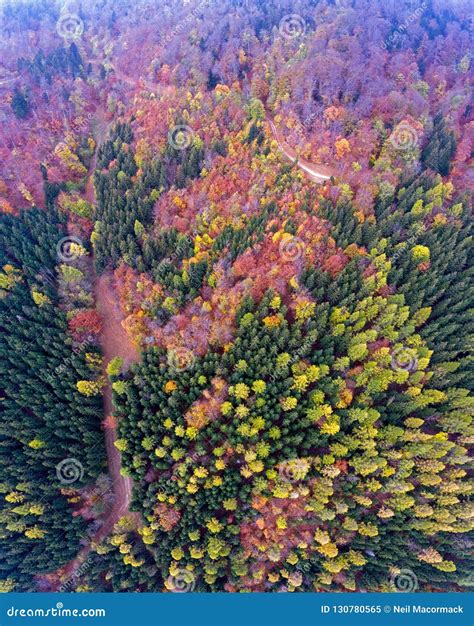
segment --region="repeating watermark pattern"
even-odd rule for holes
[[[68,145],[64,142],[60,142],[55,146],[54,150],[54,154],[58,157],[60,157],[62,152],[69,150],[69,149]]]
[[[295,39],[305,34],[306,28],[306,23],[304,19],[301,15],[297,14],[288,14],[283,17],[280,21],[279,26],[279,31],[282,36],[287,39]]]
[[[70,485],[81,480],[84,473],[84,469],[82,463],[78,460],[74,458],[67,458],[56,464],[56,474],[59,481],[65,485]]]
[[[389,140],[396,150],[405,151],[412,149],[419,143],[419,135],[417,130],[406,121],[401,121],[395,128],[390,135]]]
[[[195,356],[193,352],[185,347],[179,347],[169,350],[167,354],[167,361],[170,368],[173,372],[179,373],[187,370],[192,368],[194,364],[195,360]]]
[[[396,348],[392,351],[391,366],[393,370],[398,371],[404,370],[411,373],[417,370],[418,363],[416,350],[405,346],[400,347]]]
[[[193,572],[185,569],[179,569],[174,575],[170,575],[165,582],[165,585],[168,590],[175,593],[183,593],[190,592],[194,591],[196,583],[196,578]]]
[[[419,7],[408,16],[404,22],[383,41],[379,45],[382,49],[386,50],[390,44],[395,43],[415,20],[421,16],[428,6],[428,4],[425,0]]]
[[[278,465],[278,470],[279,478],[283,481],[292,483],[301,480],[305,477],[311,466],[306,459],[298,458],[283,462]]]
[[[413,571],[409,569],[404,568],[399,570],[392,572],[390,579],[390,586],[393,591],[397,592],[410,593],[415,592],[418,588],[418,581],[417,577]]]
[[[80,257],[79,250],[75,246],[83,248],[83,244],[82,240],[78,237],[74,236],[68,236],[61,239],[58,243],[56,247],[57,255],[59,260],[66,263],[70,262]]]
[[[82,35],[84,31],[84,24],[82,20],[78,15],[74,3],[67,3],[62,6],[59,18],[56,25],[57,34],[64,39],[66,43],[71,43],[79,39]]]
[[[72,350],[75,354],[80,354],[92,344],[96,340],[96,336],[92,334],[87,334],[82,338],[74,343]]]
[[[395,261],[412,247],[423,233],[426,232],[426,228],[424,224],[420,222],[414,226],[413,230],[413,234],[405,241],[403,246],[399,247],[390,258],[391,263],[393,265]]]
[[[291,356],[288,366],[289,367],[308,354],[311,349],[314,342],[313,340],[304,340],[299,349]],[[278,374],[273,372],[269,375],[269,379],[273,382],[278,378]]]
[[[199,12],[209,3],[209,0],[201,0],[193,9],[193,10],[182,19],[180,20],[179,24],[175,27],[164,37],[160,37],[160,41],[163,45],[168,44],[177,36],[185,32],[188,32],[191,26],[191,23],[196,20],[199,16]],[[183,3],[188,4],[189,2]]]
[[[80,578],[85,575],[89,571],[93,564],[93,558],[89,557],[86,561],[83,562],[80,566],[61,586],[58,590],[60,593],[74,591]]]
[[[291,238],[282,240],[279,246],[279,250],[283,260],[287,262],[294,262],[298,260],[303,257],[305,249],[305,244],[300,238],[296,237]]]
[[[82,130],[86,129],[91,121],[94,117],[94,113],[92,112],[85,113],[87,114],[81,116],[82,118],[79,122],[75,122],[74,124],[75,128]]]
[[[194,132],[189,126],[185,125],[177,125],[169,130],[168,135],[168,142],[174,149],[179,150],[184,150],[191,146],[193,142],[194,138]]]
[[[303,131],[306,131],[310,129],[312,123],[317,116],[316,112],[314,112],[304,118],[300,124],[301,128],[302,127]]]

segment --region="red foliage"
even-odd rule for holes
[[[101,332],[102,326],[101,318],[95,309],[84,309],[75,314],[73,318],[69,322],[69,329],[75,338],[79,338],[86,334],[97,334]]]
[[[154,512],[158,519],[161,529],[167,532],[171,531],[181,518],[181,512],[179,509],[169,505],[165,503],[159,503],[155,508]]]
[[[347,257],[341,252],[332,255],[324,261],[323,266],[324,270],[330,273],[333,278],[343,269],[347,262]]]

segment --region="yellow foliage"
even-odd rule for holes
[[[281,316],[279,315],[270,315],[272,316],[267,316],[263,318],[263,322],[267,327],[272,328],[277,327],[281,324],[282,320]]]
[[[177,388],[177,383],[173,380],[168,380],[164,386],[164,391],[169,394],[176,390]]]

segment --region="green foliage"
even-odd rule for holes
[[[433,124],[433,130],[429,140],[422,153],[421,159],[424,166],[433,170],[444,176],[448,176],[450,169],[450,162],[456,151],[456,142],[453,131],[448,131],[443,117],[442,113],[438,113],[434,119]]]
[[[123,359],[120,357],[115,357],[109,362],[106,369],[107,373],[110,377],[117,377],[121,372],[123,364]]]
[[[430,352],[416,333],[402,296],[377,296],[377,286],[391,266],[375,251],[370,260],[379,270],[372,284],[347,300],[343,308],[327,300],[329,292],[344,303],[345,272],[318,290],[317,310],[303,324],[285,319],[276,328],[265,324],[273,294],[269,293],[258,306],[246,304],[236,317],[241,321],[232,347],[222,355],[210,351],[195,363],[191,371],[171,372],[164,353],[155,349],[145,352],[143,363],[125,376],[127,392],[116,397],[124,462],[138,486],[136,496],[154,530],[156,547],[150,548],[165,580],[177,565],[191,564],[200,590],[223,590],[225,584],[247,589],[278,588],[280,567],[290,571],[290,586],[308,590],[327,585],[331,590],[340,588],[332,576],[343,570],[346,580],[358,573],[370,587],[375,573],[396,561],[400,546],[415,541],[417,548],[410,564],[422,584],[457,582],[460,571],[467,572],[467,559],[459,558],[455,572],[451,567],[452,553],[444,538],[447,531],[456,534],[467,527],[462,518],[470,488],[463,483],[466,448],[462,445],[469,426],[458,422],[454,430],[441,415],[424,422],[433,412],[431,405],[449,404],[449,397],[434,389],[423,389],[422,380],[429,381]],[[281,535],[280,541],[296,555],[284,563],[261,535],[262,551],[243,558],[247,525],[251,535],[259,532],[255,520],[263,515],[268,532],[285,532],[296,523],[284,505],[293,498],[296,516],[322,540],[302,549],[300,535]],[[222,397],[219,419],[207,419],[201,380],[211,381],[206,396]],[[420,556],[427,547],[439,551],[444,573],[428,573]],[[427,488],[438,501],[437,510],[453,516],[448,530],[424,505]],[[449,498],[443,503],[443,482],[438,480],[439,473],[456,489],[458,506],[452,509]],[[272,575],[263,581],[248,579],[246,571],[271,564]],[[269,498],[281,503],[281,514],[275,521],[264,507]],[[340,362],[361,362],[362,367],[341,374]],[[342,527],[353,533],[343,547],[337,547]],[[294,566],[304,560],[307,576],[301,581]],[[166,397],[166,382],[172,378],[177,386],[171,397]],[[163,522],[165,513],[177,520],[171,529]],[[429,311],[421,310],[416,324],[425,324]],[[407,366],[400,352],[403,348],[414,361]],[[151,485],[144,477],[152,470],[157,477]],[[369,547],[375,557],[365,556]],[[198,542],[189,544],[191,535]]]
[[[200,142],[194,142],[192,146],[184,150],[177,150],[168,144],[164,156],[145,166],[140,181],[134,185],[131,179],[138,171],[130,144],[133,138],[130,125],[118,123],[114,129],[111,138],[100,147],[98,155],[98,165],[102,168],[110,167],[106,173],[95,172],[95,185],[98,204],[95,218],[100,222],[100,230],[95,230],[93,241],[96,258],[96,266],[100,273],[109,263],[116,267],[122,258],[129,264],[142,271],[148,270],[155,264],[160,262],[161,258],[154,255],[153,242],[143,236],[152,220],[152,212],[157,190],[167,189],[174,183],[178,187],[183,187],[189,179],[199,176],[204,150]]]
[[[17,88],[15,88],[11,102],[11,107],[16,117],[20,119],[24,119],[28,116],[30,109],[28,98],[26,97],[24,93]]]
[[[0,482],[2,486],[0,533],[0,549],[2,553],[1,578],[14,580],[14,591],[32,589],[33,574],[49,572],[61,566],[77,553],[80,539],[85,531],[85,524],[81,517],[72,517],[72,507],[60,492],[65,485],[58,478],[58,465],[66,459],[75,458],[82,468],[72,489],[93,481],[100,471],[104,458],[104,448],[100,433],[101,399],[83,397],[76,391],[76,381],[91,374],[84,356],[71,350],[65,315],[59,306],[54,277],[57,242],[65,236],[57,214],[33,208],[17,218],[7,215],[0,216],[0,265],[14,264],[23,279],[15,281],[0,302],[0,345],[2,388],[0,442]],[[22,504],[20,510],[7,495],[12,492],[19,494],[14,500]],[[36,298],[34,304],[31,293],[33,287],[38,290]]]

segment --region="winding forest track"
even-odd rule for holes
[[[313,181],[321,183],[327,180],[330,180],[333,175],[334,177],[334,172],[330,167],[319,164],[315,164],[299,156],[295,150],[284,141],[281,135],[271,117],[267,114],[266,119],[272,131],[272,133],[280,149],[290,162],[295,162],[298,167]]]
[[[55,591],[61,589],[61,583],[68,591],[68,581],[73,579],[84,564],[94,544],[98,545],[109,535],[120,518],[128,514],[131,501],[133,484],[131,478],[121,475],[121,454],[114,444],[118,437],[116,422],[113,417],[112,387],[106,372],[107,363],[115,357],[122,357],[125,368],[140,360],[140,354],[131,342],[121,323],[123,318],[117,297],[112,285],[112,275],[108,271],[97,277],[94,266],[94,257],[92,257],[90,270],[92,279],[96,308],[103,321],[102,331],[99,338],[103,359],[103,375],[106,381],[103,392],[104,422],[104,435],[109,476],[111,481],[108,491],[112,490],[114,498],[112,507],[108,510],[101,526],[74,558],[55,572],[43,577]],[[96,119],[95,137],[96,148],[89,167],[85,191],[86,200],[95,206],[96,201],[93,178],[97,165],[98,148],[105,138],[107,130],[107,123],[101,109]],[[140,514],[132,513],[133,518],[137,526],[140,524]]]
[[[140,355],[132,344],[121,324],[121,314],[112,285],[112,278],[110,274],[104,272],[95,282],[95,289],[96,307],[103,320],[103,328],[100,337],[104,366],[112,359],[120,356],[124,362],[124,366],[128,367],[139,360]],[[110,526],[110,531],[118,518],[127,512],[130,504],[132,491],[132,483],[131,479],[120,474],[121,464],[121,454],[114,444],[117,439],[117,429],[115,424],[105,426],[105,437],[109,474],[112,480],[115,499],[114,505],[101,530],[106,526]],[[112,388],[108,380],[103,394],[104,412],[106,419],[113,415]]]
[[[131,501],[132,491],[132,483],[131,479],[120,474],[121,464],[121,454],[114,444],[117,439],[117,431],[116,424],[109,424],[108,418],[113,415],[112,388],[105,369],[109,361],[116,357],[122,357],[125,368],[140,360],[140,354],[131,342],[121,323],[122,319],[121,309],[112,285],[112,275],[106,272],[99,277],[95,273],[93,257],[92,270],[96,308],[103,321],[102,330],[99,341],[101,346],[104,366],[103,374],[107,382],[103,394],[104,413],[106,418],[105,439],[109,473],[115,498],[113,507],[98,533],[103,535],[102,539],[110,532],[118,519],[127,512]],[[86,197],[92,204],[96,203],[95,192],[93,184],[93,177],[97,164],[98,148],[105,139],[107,128],[103,110],[101,108],[96,119],[97,125],[95,134],[96,148],[89,169],[89,173],[86,188]]]

